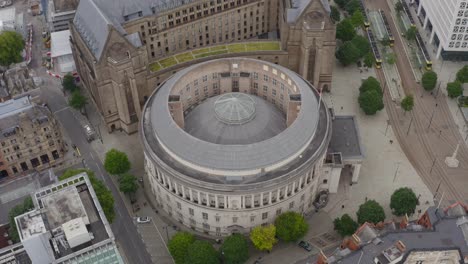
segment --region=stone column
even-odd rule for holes
[[[260,196],[260,206],[263,206],[264,205],[263,200],[263,191]]]
[[[189,189],[190,201],[193,202],[194,201],[193,198],[193,190],[191,189]]]
[[[296,181],[294,181],[292,187],[292,194],[295,194],[296,193],[295,189],[296,185]]]
[[[198,204],[202,204],[201,203],[200,191],[197,191],[198,200]]]
[[[429,18],[430,17],[426,16],[423,23],[423,28],[425,31],[429,20]]]

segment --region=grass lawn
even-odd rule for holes
[[[203,48],[201,49],[197,49],[192,51],[192,54],[195,55],[199,54],[206,53],[210,52],[210,48]]]
[[[165,59],[160,60],[159,63],[161,64],[162,68],[166,68],[177,64],[177,62],[173,56],[172,56],[170,57],[169,57]]]
[[[155,62],[151,64],[150,67],[151,71],[156,72],[162,69],[162,68],[159,64],[158,62]]]
[[[220,45],[218,46],[214,46],[210,48],[211,51],[226,50],[226,46],[224,45]]]
[[[211,56],[222,54],[225,54],[229,52],[226,50],[217,50],[219,51],[214,51],[206,53],[200,54],[195,56],[196,59],[201,58]]]
[[[230,53],[243,52],[245,52],[245,44],[232,44],[227,46]]]
[[[193,60],[194,58],[190,52],[185,52],[187,53],[184,53],[176,55],[175,56],[179,62],[179,63],[183,63],[184,62]]]

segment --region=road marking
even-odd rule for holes
[[[90,154],[90,155],[93,160],[94,160],[94,157],[91,151]]]
[[[67,107],[65,107],[54,112],[54,114],[56,114],[62,111],[69,109],[68,105]]]

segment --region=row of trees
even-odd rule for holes
[[[447,84],[447,90],[448,96],[452,98],[456,98],[462,95],[463,93],[463,85],[464,83],[468,83],[468,65],[466,65],[458,71],[456,75],[456,79],[454,81]]]
[[[342,20],[337,26],[336,33],[337,40],[339,38],[342,42],[335,54],[336,58],[339,60],[342,65],[346,66],[350,64],[354,63],[363,58],[364,58],[364,63],[367,67],[371,67],[373,65],[374,57],[371,51],[370,45],[367,39],[361,35],[357,35],[356,28],[361,26],[364,22],[364,18],[360,10],[354,12],[353,17]]]
[[[131,167],[131,164],[127,156],[124,152],[119,151],[115,149],[110,149],[106,154],[104,163],[104,167],[106,171],[110,174],[118,176],[119,186],[120,191],[132,197],[138,189],[138,185],[136,177],[128,173]]]
[[[361,108],[366,115],[374,115],[378,111],[382,110],[384,108],[383,99],[383,93],[379,81],[373,77],[370,77],[363,81],[359,89],[359,94],[358,101]]]
[[[215,250],[211,244],[205,241],[196,240],[194,236],[187,232],[179,232],[172,237],[168,244],[169,250],[174,259],[176,264],[216,264],[218,263],[235,264],[245,263],[249,257],[249,248],[248,241],[242,234],[234,234],[226,238],[218,251]],[[308,225],[302,215],[295,212],[286,212],[277,217],[274,224],[255,227],[250,234],[250,240],[257,249],[270,252],[279,239],[285,242],[294,242],[301,238],[307,233]]]
[[[368,200],[360,206],[356,214],[357,218],[357,222],[352,219],[348,214],[344,214],[341,218],[336,218],[334,221],[334,228],[341,236],[348,236],[354,234],[360,224],[367,222],[376,224],[385,220],[385,213],[383,208],[379,203],[374,200]],[[392,195],[390,201],[390,207],[394,215],[399,216],[407,215],[409,216],[415,213],[416,206],[419,204],[418,198],[411,188],[404,187],[396,190]]]
[[[75,82],[75,78],[70,74],[68,74],[63,77],[62,84],[64,91],[67,91],[71,93],[71,97],[69,99],[69,104],[71,107],[80,111],[84,108],[87,102],[87,98],[81,93],[79,86],[77,86]]]

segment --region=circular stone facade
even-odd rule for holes
[[[154,199],[171,217],[192,229],[212,235],[223,236],[233,233],[248,233],[254,226],[273,222],[278,214],[289,210],[306,213],[314,209],[313,203],[320,188],[320,178],[327,148],[331,137],[331,117],[324,103],[320,102],[317,90],[308,82],[295,73],[281,66],[258,60],[243,58],[232,58],[215,60],[193,65],[178,72],[162,84],[150,97],[143,110],[140,133],[144,148],[146,180],[151,188],[146,188]],[[209,131],[204,139],[196,134],[202,128]]]

